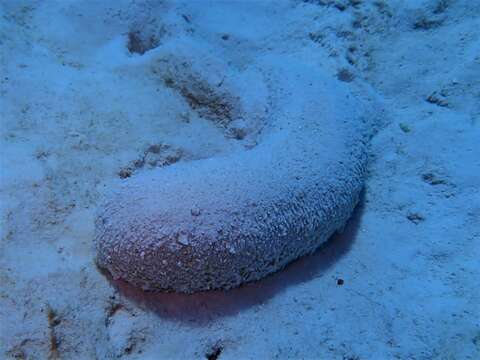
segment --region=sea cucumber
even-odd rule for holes
[[[366,172],[368,140],[372,132],[365,106],[349,89],[349,85],[323,73],[319,69],[287,56],[271,55],[259,61],[260,67],[268,70],[268,81],[274,105],[270,110],[268,123],[262,131],[258,145],[250,149],[207,159],[176,163],[168,167],[147,171],[124,180],[110,192],[100,207],[96,223],[97,263],[113,275],[146,290],[174,291],[188,293],[213,289],[227,289],[262,278],[280,269],[293,260],[314,251],[336,231],[344,226],[359,200]]]

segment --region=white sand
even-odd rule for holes
[[[0,170],[1,241],[0,261],[0,358],[53,359],[190,359],[216,355],[220,359],[475,359],[480,357],[480,242],[480,124],[480,4],[474,1],[326,1],[172,2],[30,1],[4,1],[0,6]],[[127,51],[127,32],[139,27],[162,43],[170,39],[196,39],[198,47],[221,59],[223,51],[236,52],[235,67],[242,67],[266,52],[291,54],[344,80],[361,96],[376,97],[383,106],[386,125],[373,140],[371,169],[362,205],[343,234],[333,238],[325,248],[265,280],[225,293],[207,293],[188,297],[171,294],[146,295],[126,285],[109,281],[94,265],[93,236],[94,213],[103,189],[118,179],[119,170],[143,172],[176,158],[180,148],[183,161],[227,154],[253,145],[258,138],[233,139],[212,122],[199,117],[179,95],[151,72],[156,49],[134,56]],[[149,152],[144,166],[132,166],[153,143],[172,146],[158,155]]]

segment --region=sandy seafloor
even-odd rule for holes
[[[1,0],[0,5],[0,107],[1,135],[0,180],[1,223],[0,276],[0,358],[24,359],[480,359],[480,2],[464,0],[403,0],[382,1],[342,0],[217,2],[213,1],[47,1]],[[362,202],[345,230],[311,256],[266,279],[225,293],[214,292],[190,296],[169,294],[146,294],[100,273],[94,262],[94,213],[103,189],[123,171],[141,172],[173,162],[216,156],[250,145],[229,136],[215,124],[204,119],[150,70],[161,44],[177,39],[187,39],[220,58],[225,50],[235,55],[236,64],[253,64],[259,53],[293,54],[358,89],[370,87],[382,105],[384,125],[372,140],[370,169]],[[128,32],[140,31],[148,48],[144,55],[128,52]],[[151,150],[154,144],[170,144],[158,154]]]

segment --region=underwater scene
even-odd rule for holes
[[[480,1],[451,0],[0,0],[0,359],[265,360],[273,359],[380,360],[480,359]]]

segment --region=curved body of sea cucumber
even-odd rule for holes
[[[271,113],[271,123],[264,131],[259,145],[251,149],[221,157],[177,163],[168,167],[146,172],[123,181],[108,197],[101,207],[96,223],[97,263],[110,271],[115,278],[120,278],[146,290],[178,291],[187,293],[220,288],[226,289],[261,278],[280,269],[293,260],[313,251],[346,223],[358,201],[363,185],[367,160],[366,149],[370,130],[361,105],[342,83],[321,73],[316,69],[289,59],[271,60],[269,78],[277,85],[279,104]]]

